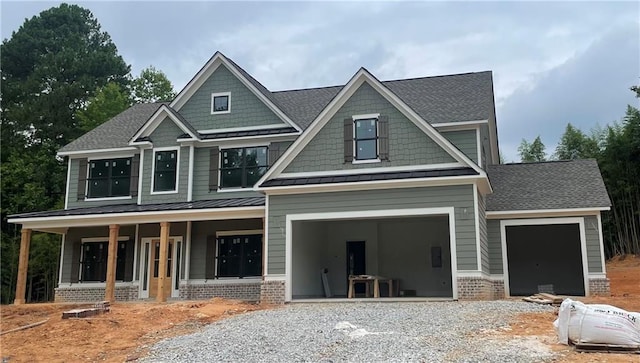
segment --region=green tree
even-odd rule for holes
[[[95,96],[90,99],[86,108],[78,111],[77,115],[80,127],[86,132],[105,122],[125,110],[130,106],[130,102],[129,95],[123,91],[121,87],[116,83],[110,82],[100,89]]]
[[[580,130],[576,128],[570,123],[568,123],[564,133],[561,138],[554,155],[557,160],[567,160],[591,158],[597,157],[600,151],[596,137],[588,137]]]
[[[520,145],[518,148],[518,152],[521,158],[521,162],[538,162],[545,161],[546,159],[545,145],[541,142],[540,136],[537,136],[531,144],[524,139],[523,138]]]
[[[176,96],[171,83],[163,72],[150,65],[148,68],[142,70],[140,74],[132,83],[132,97],[135,103],[144,103],[164,101],[170,101]]]
[[[20,28],[1,43],[0,50],[0,62],[2,66],[0,120],[2,131],[0,178],[2,198],[0,209],[2,220],[1,260],[2,303],[13,301],[13,290],[15,273],[20,234],[16,227],[5,222],[8,214],[46,210],[62,207],[66,170],[64,161],[56,157],[57,150],[82,134],[77,113],[81,109],[85,109],[96,92],[111,81],[123,88],[128,86],[130,69],[119,54],[109,35],[101,30],[100,26],[89,10],[73,5],[61,4],[26,20]],[[50,260],[55,257],[56,266],[60,245],[60,237],[51,236],[33,238],[29,275],[32,297],[46,299],[51,297],[56,268]],[[46,291],[39,291],[41,284]]]

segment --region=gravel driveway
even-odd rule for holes
[[[553,354],[545,345],[533,338],[510,338],[489,333],[507,325],[510,317],[520,312],[548,311],[553,308],[521,302],[503,301],[479,302],[380,303],[348,303],[292,304],[279,309],[258,311],[240,315],[211,324],[199,332],[162,341],[150,347],[150,355],[144,360],[150,362],[208,362],[217,361],[252,362],[307,362],[324,361],[387,362],[391,361],[452,362],[529,362],[553,360]]]

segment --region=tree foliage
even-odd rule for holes
[[[163,72],[150,65],[149,67],[142,70],[140,74],[132,83],[132,97],[135,103],[143,103],[165,101],[170,101],[176,96],[171,83]]]
[[[129,95],[116,83],[110,82],[106,85],[98,90],[97,94],[89,100],[86,108],[79,110],[77,113],[79,124],[83,131],[89,131],[127,109],[131,104]]]
[[[599,147],[597,137],[588,137],[581,130],[577,129],[570,123],[568,123],[564,133],[561,138],[556,148],[554,157],[559,160],[571,160],[578,159],[595,158],[599,152]]]
[[[523,138],[520,145],[518,148],[518,152],[521,158],[522,162],[541,162],[546,160],[546,148],[538,135],[531,144],[524,139]]]

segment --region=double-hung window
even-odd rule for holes
[[[88,182],[88,198],[94,198],[117,197],[130,196],[131,159],[132,158],[119,158],[117,159],[93,160],[90,163]]]
[[[238,235],[222,236],[218,237],[217,242],[216,271],[216,277],[236,277],[240,278],[247,277],[254,277],[262,275],[262,235],[257,234],[251,235]]]
[[[367,118],[365,119],[358,119],[354,120],[354,128],[355,160],[375,160],[379,158],[378,147],[378,118]]]
[[[263,147],[254,147],[225,149],[221,151],[221,164],[220,181],[221,188],[244,188],[251,187],[263,176],[266,171],[268,166],[267,155],[267,146]]]
[[[177,190],[177,169],[178,151],[174,149],[174,150],[155,151],[154,177],[153,190],[155,192],[171,192]]]

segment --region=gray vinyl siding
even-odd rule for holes
[[[487,165],[493,164],[491,157],[492,153],[491,149],[491,145],[489,141],[489,125],[480,125],[480,138],[482,146],[481,148],[482,156],[482,163],[481,168],[486,169]]]
[[[261,193],[248,190],[244,191],[225,192],[211,191],[209,189],[209,182],[210,148],[195,148],[194,153],[193,197],[193,201],[230,198],[238,198],[264,196]],[[281,156],[292,143],[292,141],[284,141],[280,142],[272,143],[272,145],[277,144],[280,148],[280,154]],[[273,160],[268,162],[272,164]]]
[[[272,124],[286,124],[274,113],[253,93],[222,64],[214,72],[190,98],[178,111],[195,129],[200,130],[267,125]],[[211,93],[230,92],[230,113],[224,114],[211,114]]]
[[[68,197],[68,202],[67,206],[70,210],[72,208],[89,207],[119,204],[129,204],[137,202],[137,197],[129,199],[98,200],[98,201],[89,199],[81,200],[77,200],[78,184],[78,178],[80,159],[71,159],[71,171],[69,177],[69,185],[67,199]],[[87,188],[84,184],[81,188]]]
[[[598,229],[602,227],[598,225],[598,221],[596,216],[585,216],[584,218],[588,269],[589,273],[602,273],[601,253]],[[501,238],[500,220],[488,220],[487,224],[489,243],[490,271],[493,274],[499,274],[503,273],[502,249]]]
[[[284,172],[300,172],[342,170],[365,168],[432,164],[455,162],[453,158],[368,84],[364,83],[293,160],[286,168]],[[383,161],[379,163],[355,164],[344,162],[344,119],[349,118],[355,115],[377,113],[388,116],[389,130],[389,161]]]
[[[455,146],[474,162],[478,163],[477,141],[476,130],[475,129],[471,130],[462,130],[456,131],[440,132],[446,138]]]
[[[215,265],[215,255],[211,256],[207,256],[207,236],[216,236],[216,232],[223,231],[263,230],[263,223],[261,219],[248,219],[246,220],[235,220],[213,221],[193,222],[192,227],[190,262],[190,271],[189,275],[190,279],[206,279],[207,265]],[[214,267],[210,266],[211,271],[215,271]]]
[[[152,188],[152,175],[154,158],[154,148],[166,147],[178,147],[177,139],[183,132],[171,119],[165,118],[157,128],[151,133],[150,137],[153,144],[153,149],[144,150],[144,154],[142,180],[142,204],[149,204],[179,202],[185,202],[187,199],[189,164],[189,147],[179,147],[178,176],[177,193],[161,194],[151,194]]]
[[[422,188],[415,188],[324,193],[297,195],[275,195],[269,196],[268,213],[269,222],[268,227],[268,274],[285,274],[285,237],[286,214],[361,211],[413,208],[455,207],[456,246],[458,270],[477,270],[477,260],[476,249],[473,192],[473,186],[468,185]]]
[[[68,283],[72,282],[72,272],[77,275],[80,261],[79,255],[81,246],[81,239],[91,237],[104,237],[104,241],[108,241],[109,231],[108,225],[107,226],[93,227],[70,228],[65,235],[64,244],[64,252],[61,260],[62,266],[62,283]],[[135,240],[135,226],[121,226],[119,232],[119,236],[128,236],[132,244]],[[130,275],[133,271],[133,247],[131,250],[131,256],[127,256],[126,261],[130,263],[125,267],[125,275]],[[77,259],[74,258],[74,252],[77,257]]]
[[[501,241],[501,237],[500,220],[487,220],[487,233],[488,241],[489,263],[489,270],[491,274],[503,274],[502,246]]]
[[[602,265],[600,244],[599,235],[599,229],[603,227],[598,224],[598,220],[596,216],[584,216],[585,224],[585,232],[587,253],[588,269],[588,273],[602,273]]]
[[[486,214],[486,206],[485,197],[478,191],[478,214],[480,241],[481,263],[481,270],[486,273],[490,273],[490,260],[489,253],[488,236]]]

